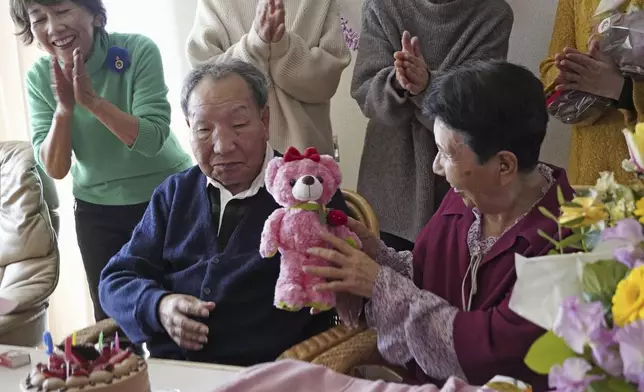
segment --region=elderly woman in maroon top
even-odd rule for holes
[[[378,348],[385,359],[395,364],[408,364],[416,382],[440,383],[451,376],[456,376],[480,386],[496,375],[510,376],[531,384],[535,390],[545,390],[547,379],[530,371],[523,363],[523,358],[530,346],[544,331],[512,312],[507,305],[516,279],[514,261],[515,253],[530,257],[546,255],[552,246],[537,233],[539,229],[554,237],[558,234],[555,223],[542,215],[537,208],[542,206],[553,212],[558,211],[557,186],[561,187],[565,196],[570,197],[573,191],[563,169],[540,163],[538,159],[548,122],[542,83],[525,68],[501,61],[471,63],[434,79],[424,106],[426,116],[435,117],[434,136],[439,151],[432,168],[435,173],[445,177],[452,187],[437,212],[419,235],[413,252],[397,252],[387,247],[355,220],[349,225],[359,234],[364,244],[364,253],[331,236],[323,235],[336,249],[311,249],[310,252],[330,260],[334,267],[306,269],[308,273],[325,277],[330,281],[317,289],[353,294],[369,299],[365,306],[367,323],[378,332]],[[337,310],[345,322],[354,323],[359,310],[351,308],[340,302]]]

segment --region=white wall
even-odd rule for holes
[[[552,31],[557,0],[540,0],[536,1],[516,0],[507,0],[513,8],[515,15],[515,21],[510,44],[509,60],[526,66],[539,76],[538,68],[539,64],[546,56]],[[570,127],[563,124],[551,117],[547,136],[542,151],[541,158],[545,161],[563,167],[567,167],[568,161],[570,141]]]

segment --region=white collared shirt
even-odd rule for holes
[[[274,150],[267,142],[265,155],[261,170],[248,189],[235,195],[234,195],[221,184],[215,180],[207,176],[207,184],[215,187],[219,189],[220,199],[220,214],[218,232],[221,227],[226,206],[232,199],[245,199],[256,195],[265,184],[264,183],[265,171],[270,160],[274,158]]]

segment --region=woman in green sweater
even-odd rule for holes
[[[77,238],[84,264],[97,321],[106,318],[100,306],[97,290],[101,270],[130,238],[132,231],[141,218],[154,189],[170,175],[192,166],[191,159],[182,149],[170,129],[170,109],[159,48],[149,39],[140,35],[109,33],[105,32],[106,12],[101,0],[11,0],[11,15],[25,44],[30,44],[35,40],[40,48],[50,54],[36,61],[28,73],[26,81],[33,147],[36,159],[51,177],[62,180],[71,169],[75,207],[75,218]]]

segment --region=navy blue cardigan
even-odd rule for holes
[[[280,311],[273,306],[274,290],[280,267],[279,255],[271,259],[262,259],[258,251],[261,233],[265,221],[274,210],[280,207],[264,187],[250,200],[250,206],[223,250],[217,246],[217,232],[212,219],[205,177],[197,166],[171,176],[155,190],[144,217],[135,229],[131,240],[108,264],[102,272],[99,288],[101,304],[107,314],[115,320],[133,343],[146,343],[151,356],[155,357],[246,366],[273,360],[286,349],[330,327],[334,315],[331,311],[312,317],[307,309],[297,312]],[[202,320],[209,328],[208,342],[201,351],[190,351],[180,348],[169,337],[160,323],[157,310],[160,299],[169,293],[180,293],[215,302],[217,306],[208,319]],[[347,211],[346,205],[339,191],[330,206]]]

